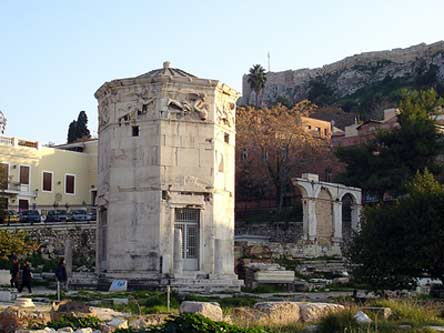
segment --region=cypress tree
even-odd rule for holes
[[[92,137],[91,136],[89,129],[87,127],[88,119],[85,111],[81,111],[78,116],[77,123],[77,139],[88,138]]]
[[[67,142],[70,143],[75,142],[77,139],[77,122],[74,120],[70,123],[68,131]]]

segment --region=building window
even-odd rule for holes
[[[75,193],[75,175],[71,175],[67,174],[65,176],[65,194],[69,194],[74,195]]]
[[[20,168],[20,177],[19,175],[20,184],[27,185],[31,184],[30,183],[30,168],[29,166],[25,166],[21,165]]]
[[[243,150],[242,148],[241,155],[241,160],[246,160],[248,157],[248,151],[245,147]]]
[[[139,136],[139,126],[132,126],[132,136],[134,137]]]
[[[43,171],[43,178],[42,191],[45,192],[52,192],[52,183],[53,173],[48,171]]]

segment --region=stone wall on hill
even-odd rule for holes
[[[314,81],[322,85],[333,93],[336,98],[341,98],[352,94],[360,89],[388,79],[407,78],[414,79],[427,74],[433,66],[433,79],[444,85],[444,40],[431,44],[421,44],[402,49],[400,48],[385,51],[367,52],[351,56],[320,68],[308,69],[289,70],[278,72],[268,72],[262,99],[265,105],[271,105],[280,99],[295,103],[303,99],[310,98],[310,92]],[[251,89],[247,81],[247,75],[243,75],[242,97],[239,104],[255,104],[256,95]]]

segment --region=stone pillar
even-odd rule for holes
[[[65,266],[68,278],[70,278],[72,275],[72,243],[70,239],[65,239],[64,244],[64,252]]]
[[[336,242],[341,242],[342,240],[342,202],[340,201],[334,201],[333,204],[333,224],[334,228],[333,241]]]
[[[351,217],[352,218],[351,225],[353,231],[359,231],[360,229],[361,207],[362,208],[360,204],[354,204],[350,207],[352,208]]]
[[[307,224],[306,228],[308,233],[308,240],[315,240],[317,236],[317,232],[316,205],[316,200],[313,198],[307,198],[306,201],[306,206],[307,206],[304,212],[304,220]]]
[[[182,231],[181,229],[175,228],[174,233],[174,249],[173,262],[173,266],[174,274],[178,274],[179,275],[183,273],[183,267],[182,248],[183,246]]]
[[[220,274],[220,275],[224,274],[224,241],[220,239],[214,239],[214,274]]]

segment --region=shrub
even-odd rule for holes
[[[171,332],[178,333],[217,333],[221,332],[228,333],[267,333],[263,328],[242,328],[229,324],[221,322],[215,322],[199,314],[192,314],[188,313],[177,316],[170,319],[163,325],[150,328],[144,330],[122,329],[115,332],[118,333],[155,333],[153,332],[162,333],[167,333]]]
[[[331,314],[322,319],[319,324],[319,333],[334,333],[351,332],[355,329],[361,327],[356,322],[353,317],[352,311],[346,311],[339,313],[335,314]]]
[[[97,318],[92,316],[86,317],[63,316],[60,319],[49,322],[46,326],[57,330],[58,329],[66,327],[70,327],[75,330],[82,328],[86,328],[89,327],[93,329],[98,329],[101,323],[101,321]]]

